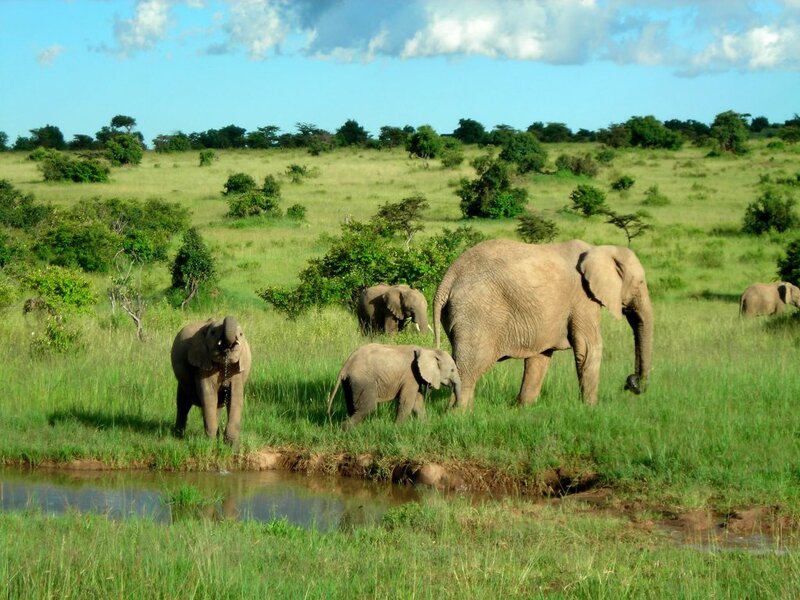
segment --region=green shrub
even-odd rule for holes
[[[605,200],[605,194],[599,189],[589,185],[579,185],[576,189],[571,192],[570,197],[572,201],[572,208],[587,217],[598,214],[604,214],[607,210]]]
[[[0,183],[0,224],[19,229],[30,230],[51,217],[54,212],[53,206],[34,203],[33,194],[24,194],[13,186],[8,180],[2,179]]]
[[[225,184],[223,193],[224,195],[237,194],[242,194],[256,190],[257,185],[254,179],[249,175],[245,173],[237,173],[229,176]]]
[[[184,233],[182,244],[171,267],[171,274],[172,278],[171,289],[178,293],[177,298],[182,306],[195,297],[202,287],[210,285],[216,280],[216,270],[214,258],[198,231],[193,226]]]
[[[111,265],[114,256],[122,245],[122,236],[111,230],[103,223],[96,221],[84,222],[68,219],[63,219],[52,224],[42,235],[34,247],[34,252],[42,259],[52,264],[92,272],[106,272]]]
[[[231,196],[228,201],[228,211],[226,216],[234,218],[242,218],[260,215],[276,216],[279,212],[278,203],[275,197],[268,195],[261,191],[255,190]]]
[[[67,310],[83,311],[93,305],[96,300],[91,283],[82,273],[73,269],[51,265],[46,267],[31,269],[22,276],[22,284],[31,290],[49,305],[55,307],[60,311]]]
[[[519,224],[516,229],[517,232],[524,241],[528,243],[547,243],[553,241],[558,233],[558,228],[555,222],[545,217],[540,212],[526,212],[518,217]]]
[[[530,172],[538,172],[542,170],[546,163],[547,159],[547,152],[534,134],[527,132],[513,132],[505,142],[499,157],[502,160],[515,165],[518,173],[522,174]]]
[[[54,149],[45,147],[39,146],[29,154],[28,159],[32,161],[39,162],[54,157],[58,155],[58,151]]]
[[[292,164],[288,165],[286,169],[286,173],[290,178],[293,183],[300,183],[306,178],[310,176],[310,171],[306,165]]]
[[[788,195],[783,195],[775,189],[769,189],[763,193],[758,200],[748,205],[745,211],[743,226],[743,231],[749,234],[758,235],[771,231],[784,232],[798,225],[798,217],[794,211],[795,199]]]
[[[494,160],[489,157],[482,157],[472,162],[478,174],[475,180],[462,179],[456,194],[461,198],[460,207],[464,217],[495,218],[514,217],[522,213],[527,202],[527,191],[523,188],[513,188],[510,179],[508,163],[500,160]]]
[[[281,194],[280,189],[280,184],[276,178],[272,175],[267,175],[264,180],[261,190],[265,195],[276,200],[276,201],[280,199]]]
[[[616,157],[615,151],[609,148],[604,148],[599,150],[595,154],[595,159],[600,163],[604,165],[610,165]]]
[[[463,162],[465,158],[463,148],[459,146],[446,146],[441,152],[441,163],[444,168],[454,168],[460,166]]]
[[[633,178],[627,175],[622,175],[611,183],[611,188],[617,191],[622,191],[630,189],[634,185],[635,181]]]
[[[800,237],[791,241],[786,248],[786,254],[778,259],[777,264],[777,274],[782,281],[787,281],[800,286]]]
[[[306,206],[299,204],[295,204],[288,207],[286,211],[286,216],[292,220],[301,221],[305,219],[306,211]]]
[[[1,271],[0,272],[0,310],[7,308],[15,302],[18,296],[18,289],[16,283]]]
[[[648,206],[664,206],[670,204],[670,199],[660,192],[658,185],[651,185],[645,192],[645,197],[641,204]]]
[[[64,319],[57,315],[47,315],[43,332],[35,332],[30,341],[30,351],[33,356],[44,356],[55,353],[60,354],[72,353],[81,348],[82,344],[82,335],[80,330],[68,327]]]
[[[64,154],[59,153],[45,159],[38,165],[43,174],[44,181],[72,181],[77,183],[104,182],[108,180],[110,170],[106,165],[95,159],[74,159]]]
[[[202,167],[206,166],[210,166],[217,157],[216,153],[211,149],[204,149],[199,152],[199,166]]]
[[[580,156],[573,156],[562,154],[556,160],[555,164],[558,171],[568,171],[574,175],[579,176],[583,176],[594,177],[598,174],[599,170],[597,163],[592,159],[591,155],[587,154]]]
[[[106,143],[106,156],[113,166],[129,165],[136,165],[140,164],[143,156],[143,147],[141,142],[137,136],[129,133],[120,133],[112,136]]]

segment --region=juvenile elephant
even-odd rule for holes
[[[602,353],[601,306],[605,306],[616,319],[625,315],[632,329],[635,343],[635,373],[627,378],[626,388],[638,394],[643,389],[650,369],[653,337],[653,313],[644,271],[635,254],[627,248],[614,246],[592,246],[579,240],[550,244],[535,245],[507,240],[488,240],[472,247],[455,260],[446,273],[434,296],[433,319],[436,346],[440,348],[440,334],[443,327],[449,339],[461,379],[460,393],[456,391],[454,401],[456,407],[471,407],[476,382],[495,362],[510,358],[524,358],[524,374],[517,399],[520,404],[529,404],[537,398],[553,352],[573,348],[582,398],[589,404],[596,404]]]
[[[333,400],[341,384],[349,417],[341,426],[346,430],[357,424],[376,409],[378,402],[399,399],[396,422],[404,421],[411,413],[423,418],[426,413],[421,389],[429,385],[436,389],[443,385],[451,386],[457,390],[460,384],[459,374],[452,358],[447,352],[410,345],[387,345],[372,343],[358,348],[347,359],[337,377],[335,385],[328,399],[328,415],[330,419]]]
[[[192,406],[199,406],[202,410],[206,435],[212,438],[217,436],[219,415],[224,406],[228,410],[224,438],[227,443],[238,449],[240,425],[244,396],[244,387],[251,368],[251,350],[241,328],[234,317],[228,315],[222,320],[210,320],[203,322],[194,322],[187,325],[176,335],[171,352],[172,367],[178,383],[177,392],[177,412],[175,426],[176,435],[183,436],[188,414]]]
[[[430,330],[427,317],[427,301],[421,292],[404,284],[390,286],[382,284],[364,288],[359,299],[358,310],[358,317],[362,333],[379,332],[393,334],[403,329],[406,318],[412,318],[419,332],[426,333]]]
[[[800,307],[800,288],[788,282],[779,281],[771,283],[757,283],[748,287],[740,298],[740,315],[746,317],[780,314],[787,303],[796,307]]]

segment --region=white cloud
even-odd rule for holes
[[[718,40],[696,56],[692,62],[696,70],[708,69],[739,68],[754,70],[782,68],[800,69],[800,25],[783,27],[765,26],[757,27],[739,34],[722,34]]]
[[[169,22],[169,9],[171,4],[171,0],[138,0],[135,8],[134,15],[131,19],[117,19],[114,27],[115,37],[122,54],[126,55],[132,51],[152,48],[166,36]]]
[[[36,59],[39,64],[45,66],[51,66],[57,57],[67,50],[62,46],[56,44],[42,50],[37,54]]]

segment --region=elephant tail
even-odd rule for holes
[[[433,317],[433,329],[436,349],[441,349],[441,327],[442,329],[441,319],[442,311],[449,298],[450,288],[450,282],[446,277],[439,286],[436,291],[433,301],[432,313]]]
[[[339,387],[341,383],[341,377],[337,375],[336,381],[333,388],[328,397],[327,402],[327,411],[328,421],[331,422],[332,418],[331,419],[333,401],[338,391]]]

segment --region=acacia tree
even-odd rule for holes
[[[443,147],[443,141],[436,131],[429,125],[422,125],[407,139],[406,148],[410,155],[422,159],[426,168],[428,165],[428,160],[436,157],[441,151]]]
[[[382,205],[372,220],[383,232],[390,234],[397,230],[405,234],[405,247],[409,250],[414,234],[424,229],[422,222],[422,213],[430,207],[424,195],[417,194],[404,198],[400,203],[387,203]]]

